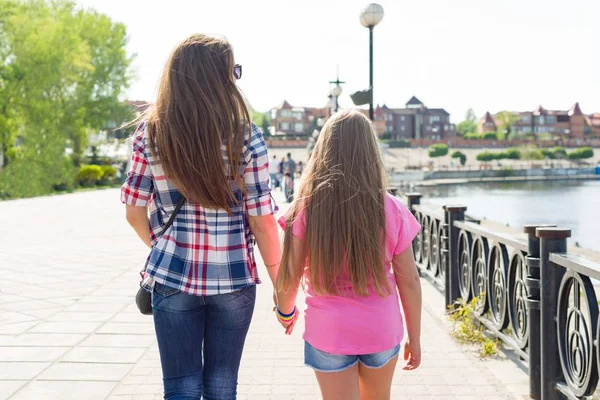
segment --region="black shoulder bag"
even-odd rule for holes
[[[151,292],[146,290],[141,286],[142,284],[140,283],[140,287],[135,297],[137,306],[140,312],[145,315],[152,315],[152,302],[151,298],[152,294]],[[183,205],[185,201],[185,197],[182,196],[175,209],[173,213],[165,226],[162,232],[164,233],[169,227],[171,227],[178,213]],[[146,270],[149,259],[149,257],[144,266],[143,273]]]

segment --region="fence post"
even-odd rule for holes
[[[524,226],[524,231],[528,236],[528,254],[526,258],[527,272],[527,276],[526,280],[528,289],[528,297],[527,301],[529,336],[528,340],[529,346],[529,371],[530,395],[533,400],[541,400],[541,357],[540,310],[540,240],[536,235],[536,228],[549,227],[552,225],[533,224]]]
[[[541,400],[558,400],[563,398],[556,389],[556,384],[562,377],[562,371],[558,351],[558,336],[556,323],[558,296],[562,278],[565,273],[564,269],[550,263],[549,259],[550,253],[567,253],[567,238],[571,236],[571,229],[545,227],[536,229],[536,235],[540,240],[540,313],[541,359]]]
[[[419,205],[422,194],[420,193],[414,192],[412,193],[408,193],[406,194],[407,200],[407,206],[411,213],[415,216],[416,212],[413,207],[415,205]],[[418,266],[417,270],[420,277],[424,276],[422,272]],[[413,240],[413,252],[415,252],[415,243]]]
[[[464,221],[465,217],[466,206],[458,205],[452,206],[445,206],[445,210],[446,214],[445,219],[448,225],[448,235],[449,247],[447,267],[445,278],[445,303],[446,307],[452,306],[460,298],[459,277],[459,266],[458,241],[460,229],[456,228],[454,223],[457,221]]]
[[[415,210],[413,210],[413,206],[415,205],[419,205],[422,195],[423,194],[419,193],[414,192],[416,193],[408,193],[406,194],[407,200],[407,205],[409,209],[413,214],[414,215],[415,214]]]

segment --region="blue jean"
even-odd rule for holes
[[[165,400],[235,400],[237,393],[237,382],[240,363],[245,340],[251,322],[256,296],[256,286],[252,285],[234,293],[210,296],[193,296],[155,282],[152,300],[154,322],[159,348],[163,377]]]
[[[400,351],[400,345],[381,352],[361,355],[341,355],[328,353],[315,348],[307,342],[305,342],[305,365],[316,371],[323,372],[342,372],[360,363],[366,367],[372,369],[378,369],[383,367],[390,362],[393,358],[397,357]]]

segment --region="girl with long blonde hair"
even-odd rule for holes
[[[330,118],[323,128],[301,180],[298,196],[285,216],[279,220],[285,231],[283,253],[277,284],[277,318],[290,335],[299,315],[295,305],[298,288],[302,282],[306,289],[305,332],[305,364],[314,370],[324,399],[363,400],[370,399],[384,400],[390,398],[391,383],[404,334],[403,315],[408,335],[404,347],[405,369],[411,370],[419,367],[421,356],[420,342],[421,290],[411,244],[421,227],[406,207],[396,198],[386,193],[385,172],[376,135],[372,123],[358,111],[343,111]],[[399,305],[399,296],[402,302],[402,312]]]

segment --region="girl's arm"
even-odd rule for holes
[[[394,256],[393,261],[393,266],[396,282],[404,312],[407,327],[408,337],[407,349],[411,354],[411,359],[409,366],[413,363],[411,369],[417,368],[420,362],[421,352],[420,348],[421,326],[421,317],[422,297],[420,281],[414,259],[412,245],[398,255]]]
[[[286,268],[290,268],[294,271],[292,275],[294,277],[288,288],[282,288],[279,284],[277,287],[277,291],[278,309],[284,314],[288,314],[292,312],[294,308],[304,268],[304,261],[302,258],[302,252],[303,250],[302,241],[295,236],[292,236],[291,250],[292,254],[291,261],[291,265],[283,266]]]
[[[149,247],[151,248],[152,246],[150,238],[150,227],[149,223],[148,210],[146,206],[138,206],[126,205],[126,218],[129,223],[143,242]]]
[[[250,228],[254,235],[264,263],[267,267],[267,271],[271,281],[275,286],[277,279],[279,264],[281,257],[281,253],[278,230],[277,224],[274,215],[270,214],[271,215],[259,216],[249,216],[249,220]]]

